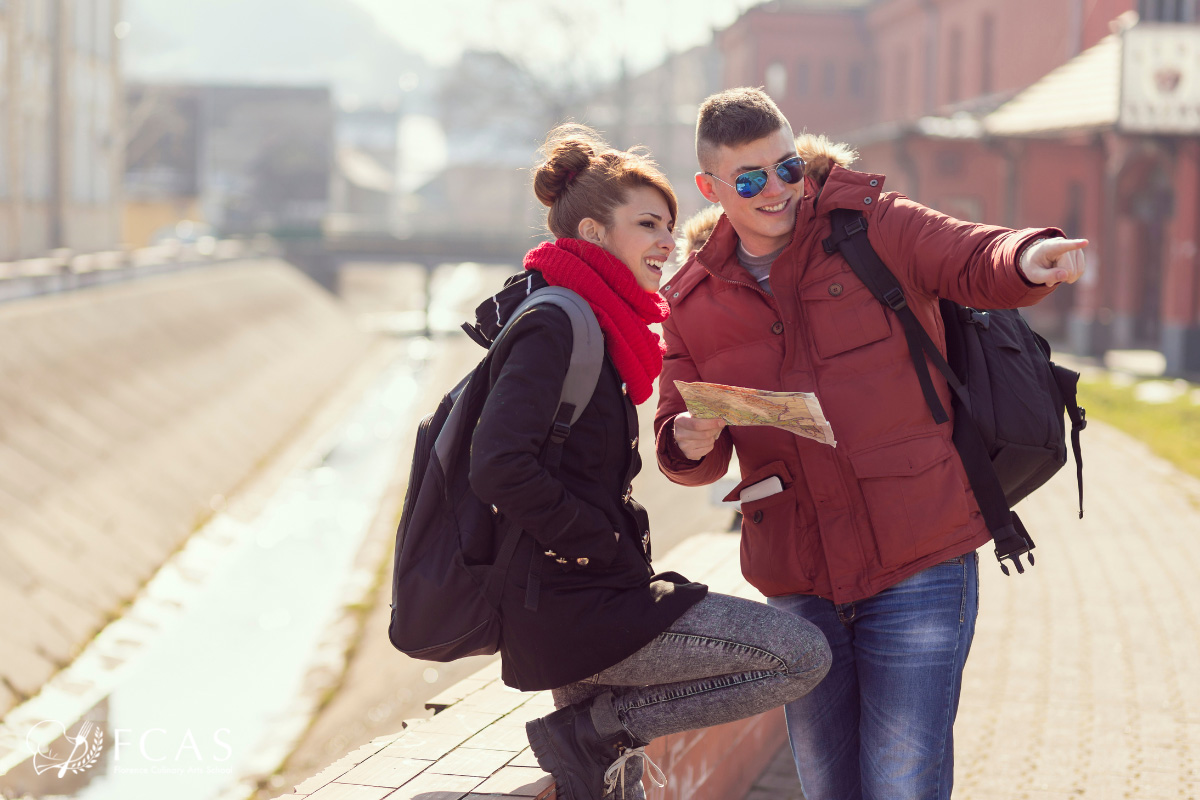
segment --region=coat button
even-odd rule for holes
[[[642,539],[642,543],[644,548],[649,545],[650,537],[650,531],[646,530],[643,534]]]
[[[776,321],[771,328],[772,332],[777,335],[782,333],[784,329],[784,324],[780,321]]]
[[[548,550],[544,551],[545,556],[550,557],[557,557],[557,553],[555,551],[551,550]]]
[[[667,285],[662,287],[662,292],[666,292],[670,290],[671,286],[669,284]]]
[[[627,396],[628,392],[627,383],[623,382],[621,385],[620,389],[623,396]]]
[[[585,557],[581,557],[576,559],[577,565],[581,567],[585,567],[589,564],[589,559]]]
[[[632,485],[627,487],[627,488],[622,497],[622,502],[628,502],[632,495]]]
[[[672,294],[672,298],[675,299],[679,297],[679,292],[675,292]]]
[[[761,523],[763,516],[763,512],[760,510],[754,512],[752,519],[754,523]]]
[[[639,438],[635,436],[632,440],[631,443],[631,449],[636,449],[638,445],[639,441]]]
[[[873,179],[871,180],[870,181],[870,186],[874,187],[878,186],[878,181],[877,179]]]
[[[828,291],[830,295],[834,296],[838,296],[843,293],[843,288],[842,284],[838,283],[834,283],[829,286]]]
[[[568,563],[568,559],[561,557],[556,557],[556,562],[560,564],[564,564],[564,565]]]
[[[865,197],[863,201],[865,205],[870,205],[872,202],[872,198],[870,197]]]

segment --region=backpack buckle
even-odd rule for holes
[[[571,431],[571,426],[565,423],[556,421],[553,425],[550,438],[553,443],[557,444],[561,444],[566,441]]]
[[[867,224],[865,218],[861,215],[856,217],[855,221],[845,227],[845,236],[848,238],[860,232],[867,230]]]
[[[902,291],[898,288],[892,288],[883,295],[884,302],[892,309],[897,312],[906,307],[907,303]]]

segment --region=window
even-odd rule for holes
[[[779,62],[773,62],[767,66],[764,76],[764,84],[767,94],[779,98],[786,96],[787,86],[787,71],[785,66]]]
[[[946,96],[946,103],[953,104],[961,100],[962,47],[962,32],[958,28],[950,30],[947,55],[948,61]]]
[[[1200,16],[1197,12],[1197,0],[1138,0],[1138,11],[1141,21],[1175,23],[1192,23],[1197,21]]]
[[[825,97],[831,97],[835,96],[837,88],[837,73],[836,64],[832,61],[827,61],[823,66],[822,90]]]
[[[810,88],[810,68],[807,61],[798,63],[795,74],[796,78],[795,87],[796,96],[805,97],[809,94]]]
[[[980,57],[981,61],[980,80],[980,89],[982,95],[991,94],[994,90],[994,77],[993,72],[995,25],[994,17],[990,14],[985,14],[982,19],[981,30]]]
[[[862,63],[856,63],[849,66],[848,77],[848,86],[851,96],[858,98],[863,96],[865,92],[865,88],[864,69]]]

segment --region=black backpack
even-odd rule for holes
[[[902,325],[920,385],[935,422],[941,424],[949,419],[933,387],[926,356],[945,377],[954,393],[955,425],[952,438],[962,460],[970,484],[995,543],[995,553],[1005,575],[1010,573],[1003,560],[1011,558],[1019,574],[1024,571],[1020,556],[1026,553],[1032,566],[1034,542],[1011,507],[1047,481],[1067,462],[1064,410],[1071,421],[1071,446],[1076,464],[1080,519],[1083,515],[1082,461],[1079,435],[1086,425],[1085,410],[1077,405],[1076,390],[1079,374],[1051,362],[1048,342],[1032,330],[1015,309],[977,310],[942,299],[938,302],[946,334],[945,360],[908,305],[899,283],[868,242],[866,220],[858,210],[838,209],[831,212],[834,233],[822,243],[827,254],[838,250],[875,297],[894,312]]]
[[[500,645],[499,603],[510,563],[523,532],[483,502],[471,490],[468,477],[471,438],[490,387],[489,368],[499,342],[515,320],[535,304],[554,304],[570,316],[573,335],[572,355],[555,420],[542,453],[543,463],[552,474],[559,468],[564,442],[595,390],[604,356],[603,337],[593,311],[577,293],[556,286],[533,291],[523,300],[494,339],[481,363],[443,398],[437,409],[419,423],[408,488],[396,537],[389,639],[398,650],[419,659],[445,662],[468,656],[496,653]],[[536,581],[530,580],[530,591],[536,591]],[[536,605],[536,597],[526,599]]]

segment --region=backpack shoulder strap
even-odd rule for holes
[[[966,402],[962,385],[908,305],[899,281],[879,257],[870,243],[867,234],[867,221],[860,211],[849,209],[835,209],[830,213],[833,229],[830,237],[823,241],[824,250],[830,254],[839,249],[854,272],[879,302],[892,309],[902,325],[911,356],[922,391],[935,423],[939,424],[948,421],[948,416],[934,388],[926,360],[926,355],[944,376],[960,399]]]
[[[533,291],[514,311],[499,334],[495,337],[490,354],[517,318],[533,306],[541,304],[553,305],[563,310],[570,320],[572,331],[572,351],[555,418],[544,450],[543,464],[552,475],[560,468],[564,444],[574,424],[588,405],[597,385],[604,358],[604,344],[603,335],[594,312],[584,299],[574,291],[561,287],[550,286]],[[521,531],[509,525],[497,561],[484,591],[490,602],[498,606],[503,580]],[[541,551],[536,547],[532,554],[527,584],[525,606],[530,611],[537,611],[540,586]]]
[[[827,254],[839,249],[851,268],[879,302],[892,309],[903,327],[910,353],[924,396],[936,423],[948,422],[948,416],[934,389],[926,360],[926,355],[945,377],[959,401],[953,438],[982,514],[995,542],[995,552],[1003,571],[1008,574],[1004,559],[1011,557],[1018,572],[1024,572],[1019,556],[1026,553],[1033,564],[1033,542],[1019,518],[1009,507],[982,436],[970,412],[969,399],[965,388],[908,305],[898,280],[874,250],[867,236],[867,223],[861,212],[849,209],[836,209],[831,212],[833,227],[832,235],[822,243]]]

